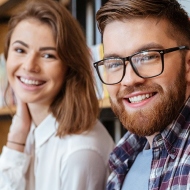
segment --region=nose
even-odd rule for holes
[[[130,63],[127,63],[126,66],[125,74],[121,82],[121,85],[126,86],[132,86],[136,85],[141,84],[146,80],[142,78],[137,75],[134,71]]]
[[[38,73],[40,70],[39,61],[36,54],[34,53],[30,54],[27,55],[25,60],[24,61],[23,65],[23,69],[29,72],[34,72]]]

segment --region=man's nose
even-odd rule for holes
[[[130,63],[127,63],[126,66],[125,73],[123,78],[121,82],[121,85],[128,86],[132,86],[143,83],[143,82],[146,80],[142,78],[137,75],[133,69]]]

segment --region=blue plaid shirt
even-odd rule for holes
[[[189,98],[175,121],[162,132],[155,137],[153,141],[153,145],[152,150],[153,157],[151,165],[151,170],[149,180],[149,186],[148,190],[190,190],[190,98]],[[127,132],[124,136],[119,142],[117,146],[113,151],[110,156],[109,164],[112,171],[111,175],[109,176],[107,185],[106,190],[120,190],[124,181],[125,177],[139,152],[142,151],[147,142],[146,138],[137,136],[129,132]]]

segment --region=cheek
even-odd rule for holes
[[[186,61],[186,80],[189,85],[190,85],[190,59]]]
[[[52,73],[54,82],[54,85],[57,86],[57,90],[58,92],[61,88],[65,80],[66,73],[66,69],[61,68],[56,70],[60,72],[58,72]]]
[[[6,62],[6,69],[8,78],[10,81],[10,79],[14,74],[15,69],[16,71],[16,64],[14,64],[13,59],[12,61],[9,57]]]
[[[110,97],[113,98],[115,98],[117,93],[119,92],[119,85],[107,85],[106,88]]]
[[[160,76],[153,78],[155,83],[159,84],[163,89],[165,91],[169,90],[168,89],[174,81],[178,80],[179,74],[179,73],[181,70],[181,65],[180,63],[178,64],[174,65],[176,66],[170,65],[168,64],[164,69],[164,71]]]

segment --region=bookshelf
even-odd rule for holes
[[[16,109],[16,107],[14,106],[10,106],[12,107],[6,107],[0,108],[0,116],[7,115],[14,113],[15,113]]]
[[[110,105],[109,98],[105,98],[101,100],[99,100],[100,109],[101,108],[110,108]]]
[[[0,116],[9,115],[10,115],[14,114],[16,110],[16,106],[12,106],[10,107],[6,107],[0,108]],[[106,99],[99,100],[100,109],[101,108],[110,108],[110,105],[109,98],[104,98]]]

